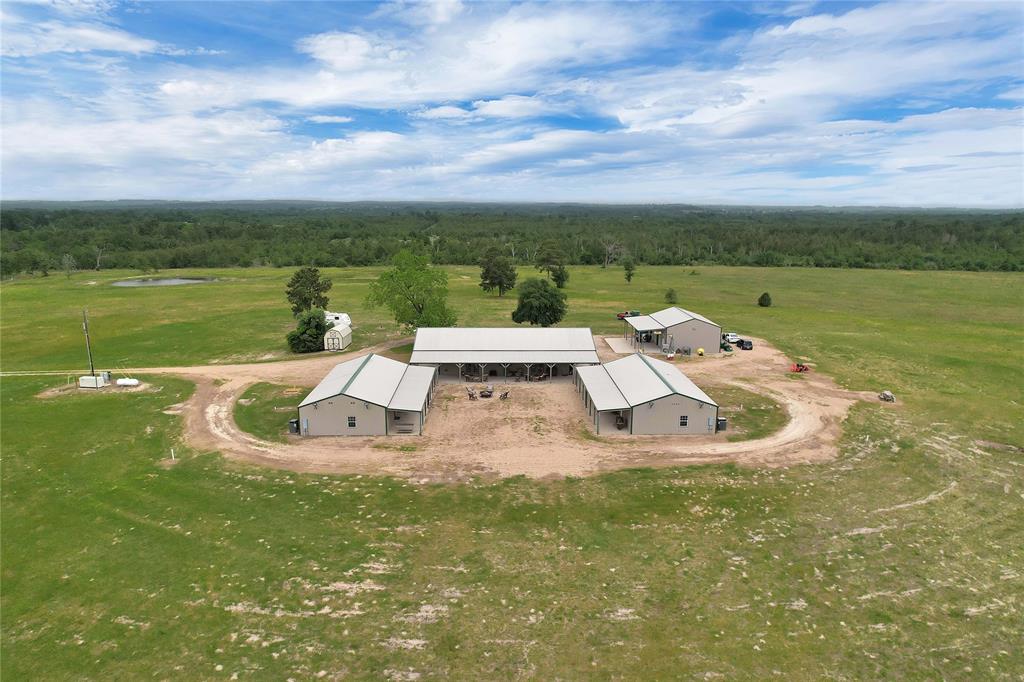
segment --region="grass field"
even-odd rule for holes
[[[539,678],[650,679],[1019,679],[1024,672],[1024,460],[1021,407],[1021,276],[976,274],[771,270],[642,268],[631,287],[619,283],[621,271],[573,270],[570,323],[601,322],[617,307],[657,308],[668,279],[688,305],[739,331],[767,338],[855,388],[890,387],[907,401],[894,411],[860,405],[847,421],[840,459],[821,465],[767,471],[726,466],[626,471],[585,479],[420,486],[389,478],[297,475],[234,465],[182,446],[179,417],[163,412],[190,394],[189,383],[166,377],[148,377],[156,390],[134,394],[68,394],[43,400],[34,396],[63,377],[2,379],[2,573],[0,675],[4,679],[289,679]],[[135,366],[223,360],[276,353],[289,315],[277,299],[284,271],[230,271],[220,283],[168,289],[118,289],[55,277],[2,284],[3,370],[81,365],[76,310],[89,304],[99,351]],[[466,324],[499,324],[512,302],[482,296],[453,269],[453,300]],[[355,305],[360,344],[394,333],[393,327]],[[358,292],[373,273],[363,270],[336,277],[336,289]],[[752,304],[761,290],[771,291],[777,306],[765,311]],[[264,385],[266,402],[283,398]]]
[[[642,267],[628,286],[619,268],[572,268],[568,289],[570,312],[563,324],[591,326],[598,332],[620,333],[622,323],[614,320],[614,311],[629,308],[651,311],[662,308],[665,288],[676,288],[681,306],[695,309],[731,330],[766,338],[794,356],[807,357],[846,387],[869,390],[891,389],[925,420],[955,423],[959,430],[990,440],[1024,446],[1024,382],[1005,381],[1019,376],[1024,356],[1024,278],[1021,274],[792,269]],[[283,337],[293,323],[282,293],[291,269],[167,271],[161,275],[218,277],[218,282],[176,287],[120,288],[108,284],[138,274],[129,272],[79,273],[69,280],[62,276],[21,280],[0,284],[0,318],[4,322],[0,367],[10,370],[82,368],[86,362],[79,321],[82,307],[89,307],[97,362],[100,366],[159,366],[217,362],[222,363],[288,357]],[[380,272],[376,268],[325,269],[333,281],[330,307],[351,312],[355,323],[353,350],[401,335],[383,309],[367,309],[364,304],[368,283]],[[515,295],[486,295],[477,287],[477,268],[448,268],[452,302],[463,326],[509,325]],[[761,291],[770,291],[776,304],[767,310],[754,305]],[[522,268],[520,278],[536,275]]]

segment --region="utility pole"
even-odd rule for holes
[[[95,371],[90,340],[87,313],[87,309],[83,309],[83,329],[85,337],[90,367],[90,372],[91,376],[95,377]]]

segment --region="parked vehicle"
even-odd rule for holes
[[[617,319],[622,320],[628,317],[633,317],[641,315],[640,311],[636,310],[626,311],[620,312],[616,314]]]
[[[742,350],[753,350],[753,343],[749,340],[741,339],[737,341],[737,347]]]
[[[733,352],[733,346],[726,342],[723,342],[720,346],[720,350],[724,352]]]
[[[731,344],[735,344],[741,340],[737,333],[733,332],[730,332],[723,334],[724,341]]]

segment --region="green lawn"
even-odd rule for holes
[[[671,277],[682,301],[739,332],[762,335],[855,388],[891,387],[904,401],[895,409],[859,405],[847,422],[839,460],[777,471],[720,466],[625,471],[593,478],[543,482],[524,479],[424,486],[385,477],[300,475],[236,465],[182,446],[180,418],[163,411],[189,396],[191,385],[169,377],[147,377],[155,390],[138,393],[75,393],[42,400],[35,395],[64,378],[4,378],[0,385],[2,594],[0,598],[0,676],[4,679],[314,679],[439,679],[1018,679],[1023,669],[1024,451],[975,442],[977,438],[1021,446],[1021,277],[1012,275],[729,269],[641,269],[630,288],[597,268],[573,271],[571,324],[597,323],[619,307],[656,308]],[[146,365],[260,356],[280,348],[279,334],[266,331],[267,320],[289,321],[277,296],[286,271],[218,272],[227,282],[162,290],[102,289],[56,278],[2,284],[4,370],[81,364],[76,309],[84,303],[93,311],[98,349]],[[453,298],[464,322],[498,324],[513,302],[479,294],[453,269]],[[255,386],[253,432],[274,433],[283,423],[262,423],[280,389]],[[379,317],[363,344],[395,331]],[[349,271],[353,281],[341,290],[365,287],[368,271]],[[777,303],[767,311],[752,304],[766,288]],[[226,326],[223,317],[242,301],[251,309]],[[127,295],[154,292],[159,308]],[[141,344],[150,323],[162,344]]]
[[[613,312],[629,308],[651,311],[662,307],[665,288],[676,288],[680,305],[701,312],[730,330],[766,338],[794,356],[806,357],[845,386],[862,390],[892,389],[925,424],[940,421],[955,424],[957,429],[990,440],[1024,446],[1024,381],[1020,381],[1024,355],[1024,275],[1017,273],[907,272],[895,271],[700,267],[640,267],[632,284],[624,283],[621,268],[575,267],[567,289],[570,311],[564,325],[583,325],[611,334],[622,330]],[[282,293],[290,268],[163,272],[160,276],[217,276],[214,283],[160,288],[119,288],[108,285],[135,272],[79,273],[69,280],[62,276],[18,280],[0,285],[0,317],[4,321],[0,365],[5,370],[81,368],[86,362],[79,321],[82,307],[89,307],[97,362],[100,366],[146,366],[270,359],[288,356],[283,336],[293,323]],[[353,350],[402,335],[383,309],[367,309],[364,304],[368,284],[379,272],[378,268],[325,269],[334,282],[330,307],[350,311],[355,323]],[[476,267],[449,267],[451,299],[462,325],[509,325],[515,292],[501,298],[480,291]],[[755,306],[761,291],[771,292],[775,306],[765,309]],[[519,278],[537,275],[524,267]]]
[[[234,409],[234,418],[239,428],[265,440],[284,442],[286,438],[288,420],[297,417],[297,406],[309,391],[307,388],[282,386],[266,383],[258,383],[249,387],[241,396]]]
[[[783,407],[770,398],[741,388],[716,386],[708,389],[720,407],[720,415],[727,418],[727,435],[729,441],[737,441],[759,439],[771,434],[783,427],[787,420],[787,413]]]

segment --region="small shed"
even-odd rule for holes
[[[639,354],[635,354],[602,365],[577,368],[575,383],[597,433],[613,433],[617,431],[632,434],[660,435],[677,434],[714,434],[717,429],[718,405],[676,367],[669,363]]]
[[[341,324],[327,331],[324,336],[324,349],[328,351],[340,351],[345,349],[352,343],[352,330],[348,325]]]
[[[298,410],[300,433],[305,436],[344,435],[367,436],[405,434],[420,435],[432,400],[432,391],[436,382],[436,370],[431,367],[417,367],[374,354],[370,354],[336,365],[300,404]]]

